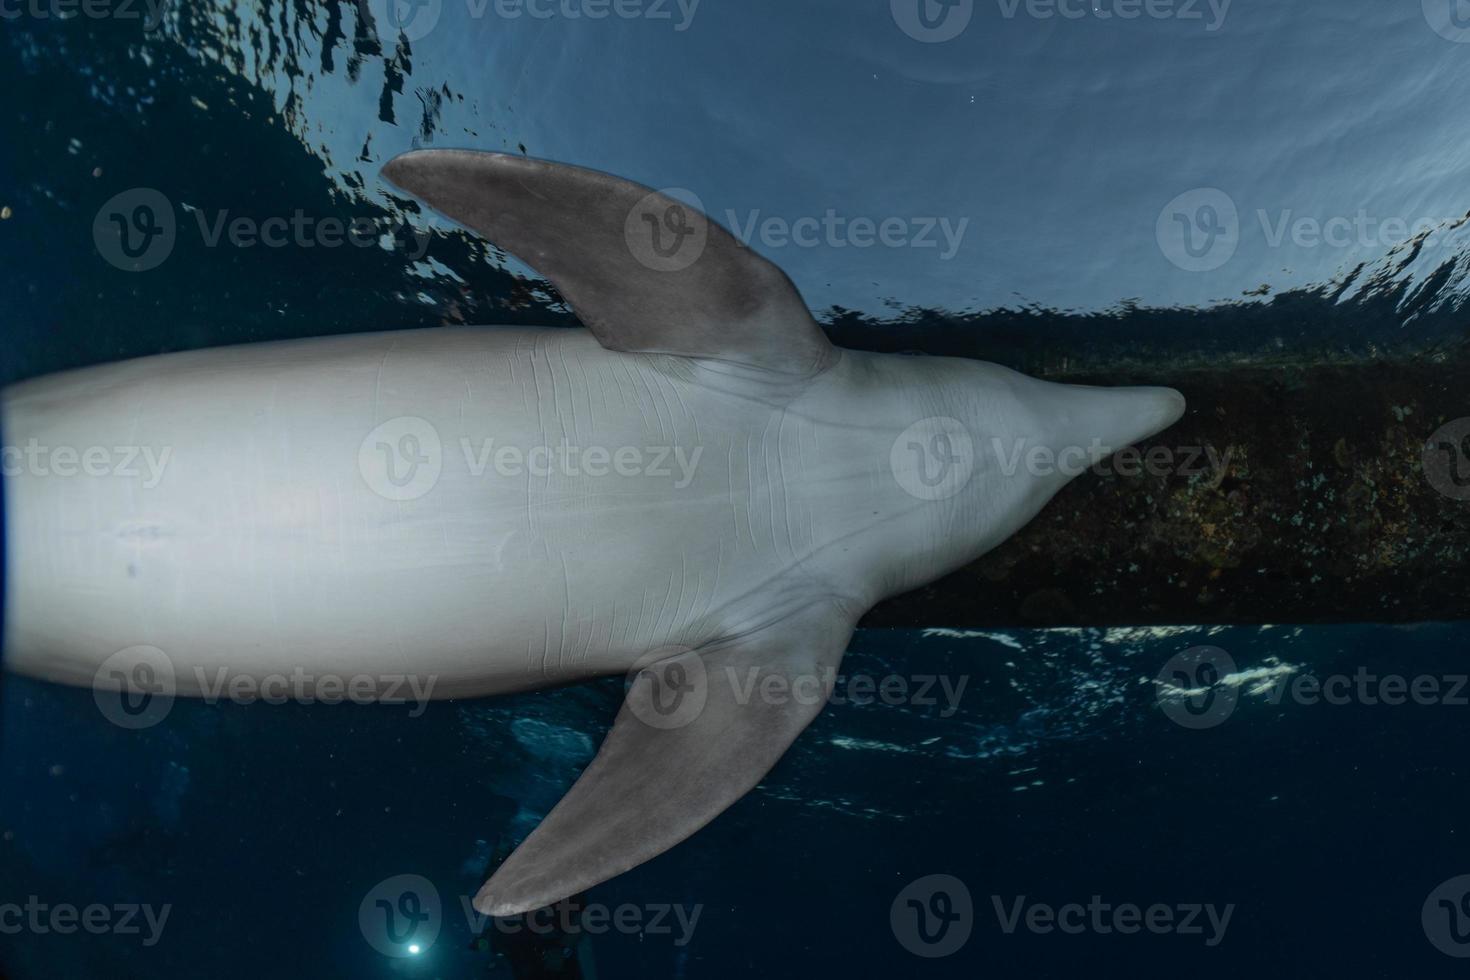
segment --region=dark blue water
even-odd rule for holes
[[[438,323],[572,323],[568,312],[516,264],[390,195],[375,175],[383,159],[418,145],[523,151],[695,192],[714,217],[755,231],[751,244],[787,269],[841,343],[994,357],[1017,365],[1140,362],[1159,375],[1198,357],[1307,360],[1433,350],[1463,341],[1469,145],[1470,24],[1454,1],[1173,4],[1171,16],[1103,17],[1126,3],[1034,7],[975,2],[962,32],[932,44],[904,33],[905,13],[879,0],[704,0],[690,17],[511,17],[459,0],[436,1],[393,21],[383,3],[198,3],[167,8],[155,27],[124,13],[59,19],[31,2],[0,7],[0,294],[4,295],[0,382],[161,350]],[[461,902],[572,782],[615,713],[621,682],[475,703],[435,703],[419,718],[389,707],[175,704],[161,724],[133,733],[107,722],[90,694],[4,676],[0,703],[0,966],[11,976],[548,976],[566,959],[598,977],[1238,975],[1428,977],[1463,973],[1466,886],[1470,852],[1463,835],[1465,625],[938,634],[860,632],[843,669],[918,687],[933,676],[962,691],[953,702],[831,706],[759,789],[684,846],[579,898],[593,910],[572,933],[538,944],[467,918]],[[164,195],[177,227],[153,269],[131,274],[109,263],[92,236],[98,211],[145,188]],[[1175,657],[1205,643],[1230,654],[1234,710],[1181,725],[1161,706],[1155,678]],[[278,248],[207,240],[219,219],[293,219],[372,222],[370,245],[331,247],[311,235]],[[385,956],[383,919],[358,914],[397,875],[421,876],[415,897],[441,903],[414,955]],[[168,909],[160,929],[57,932],[50,909]],[[1369,673],[1339,705],[1282,684]],[[1046,912],[1073,904],[1110,906],[1074,934],[1046,927]],[[831,212],[848,224],[808,247],[779,230]],[[1384,704],[1384,675],[1435,685],[1426,703]],[[861,246],[856,220],[899,220],[904,244]],[[1120,934],[1116,908],[1132,903],[1169,924]],[[625,906],[628,927],[595,926]]]
[[[587,894],[585,903],[645,910],[678,905],[694,915],[692,931],[588,934],[581,938],[601,977],[908,976],[1242,975],[1402,977],[1453,976],[1461,966],[1430,945],[1420,910],[1435,887],[1470,870],[1462,829],[1464,701],[1451,697],[1469,633],[1463,626],[1072,631],[956,636],[860,633],[843,669],[854,674],[906,678],[915,702],[923,677],[944,677],[961,696],[932,703],[832,705],[759,788],[687,844]],[[617,706],[619,682],[470,704],[435,704],[417,720],[394,708],[176,704],[162,724],[133,734],[104,721],[89,693],[8,678],[3,733],[3,865],[6,897],[35,895],[50,902],[171,905],[160,937],[35,934],[4,937],[7,963],[17,976],[514,976],[503,956],[472,947],[475,931],[459,901],[479,888],[488,855],[542,815],[585,764]],[[1222,648],[1264,683],[1371,673],[1439,678],[1444,704],[1315,703],[1285,687],[1243,688],[1233,712],[1204,729],[1179,726],[1159,709],[1153,679],[1176,652],[1204,642]],[[1233,908],[1224,934],[1005,932],[995,902],[1009,915],[1021,895],[1029,903],[1163,906]],[[426,877],[444,903],[440,936],[418,957],[380,956],[359,926],[358,905],[382,881],[404,873]],[[942,960],[915,957],[890,925],[890,907],[909,883],[939,873],[963,881],[974,902],[968,941]]]

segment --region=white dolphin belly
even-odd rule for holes
[[[7,501],[12,589],[4,643],[14,668],[42,665],[43,676],[89,684],[100,661],[130,644],[156,645],[174,661],[181,693],[192,693],[195,676],[254,676],[298,670],[335,676],[411,672],[432,677],[436,696],[498,692],[620,671],[654,648],[700,642],[730,601],[775,573],[763,535],[749,530],[770,516],[738,493],[750,474],[732,473],[733,447],[744,436],[689,400],[709,397],[654,369],[654,356],[609,353],[585,332],[490,328],[377,334],[194,352],[79,371],[16,387],[6,394]],[[95,447],[89,474],[79,462]]]

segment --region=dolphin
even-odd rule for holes
[[[502,917],[546,906],[639,865],[689,837],[755,786],[820,711],[859,617],[881,600],[930,583],[1004,542],[1097,457],[1158,433],[1182,417],[1184,398],[1168,387],[1100,388],[1047,383],[977,360],[846,351],[829,342],[786,274],[678,197],[587,169],[496,153],[423,149],[391,159],[381,173],[394,186],[529,264],[555,286],[588,329],[434,328],[196,350],[97,366],[21,382],[1,394],[8,592],[3,638],[7,668],[40,679],[136,694],[136,674],[109,669],[121,652],[151,650],[148,675],[178,696],[211,697],[292,676],[304,698],[349,688],[371,700],[408,675],[426,698],[465,698],[545,688],[613,674],[629,677],[625,702],[597,755],[570,790],[482,887],[475,908]]]

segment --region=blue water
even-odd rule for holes
[[[595,905],[698,909],[692,932],[584,936],[601,977],[908,976],[1237,975],[1423,977],[1458,974],[1459,963],[1434,950],[1420,922],[1421,905],[1438,884],[1470,870],[1461,825],[1465,704],[1317,704],[1275,684],[1369,672],[1441,678],[1446,699],[1464,668],[1465,626],[1200,628],[969,634],[859,633],[843,672],[906,679],[916,701],[922,677],[947,677],[954,702],[934,688],[935,704],[834,703],[758,789],[688,843],[584,896]],[[32,935],[5,938],[6,961],[17,976],[516,976],[494,950],[470,949],[475,932],[459,901],[479,888],[488,853],[527,830],[573,780],[615,712],[620,682],[474,703],[437,703],[411,721],[405,708],[176,704],[161,725],[131,734],[103,720],[90,693],[7,678],[1,763],[4,893],[58,902],[172,905],[160,938]],[[1114,904],[1235,907],[1216,946],[1203,935],[1004,932],[994,902],[1089,903],[1094,895]],[[1160,711],[1153,678],[1177,652],[1204,643],[1229,651],[1240,670],[1271,679],[1212,728],[1184,728]],[[358,905],[381,881],[403,873],[428,878],[443,902],[442,932],[419,957],[388,959],[371,948],[359,926]],[[965,883],[975,907],[968,942],[944,959],[914,957],[890,925],[890,907],[909,883],[939,873]]]
[[[1236,0],[1222,15],[1104,18],[1119,2],[1066,6],[1075,18],[977,1],[964,32],[939,44],[909,38],[883,0],[704,0],[688,21],[669,3],[670,19],[473,16],[466,0],[433,1],[394,30],[384,4],[294,3],[170,5],[155,28],[123,16],[58,20],[12,4],[0,24],[0,294],[5,296],[0,382],[161,350],[448,322],[571,324],[570,314],[519,265],[392,197],[376,176],[381,161],[417,145],[525,151],[695,193],[713,216],[733,225],[837,216],[965,228],[955,246],[857,246],[849,235],[804,247],[761,233],[750,243],[786,269],[841,343],[991,357],[1020,366],[1139,362],[1155,373],[1197,357],[1322,359],[1432,350],[1464,341],[1470,51],[1457,4]],[[133,733],[107,723],[90,694],[4,676],[0,689],[0,968],[14,976],[547,976],[569,956],[597,977],[1239,975],[1424,978],[1463,972],[1433,941],[1462,920],[1430,895],[1470,868],[1463,832],[1464,704],[1311,703],[1274,685],[1369,671],[1456,684],[1470,631],[1459,625],[857,634],[845,671],[965,684],[957,703],[830,706],[761,787],[689,842],[581,898],[603,910],[632,906],[645,927],[576,935],[527,954],[523,936],[479,940],[460,903],[575,779],[616,710],[621,681],[484,702],[433,704],[420,718],[392,708],[176,704],[161,725]],[[1233,909],[1219,934],[1005,931],[999,918],[1021,908],[1091,902]],[[97,251],[92,222],[107,201],[145,187],[164,195],[178,222],[166,256],[150,272],[124,273]],[[1230,653],[1240,702],[1214,727],[1180,726],[1160,706],[1155,678],[1174,656],[1205,643]],[[423,877],[442,903],[438,936],[413,956],[383,956],[358,909],[387,878]],[[198,220],[296,216],[372,221],[382,234],[368,247],[210,245]],[[5,929],[4,906],[34,897],[49,904],[168,907],[159,937]],[[967,939],[950,956],[928,957],[906,889],[933,874],[964,884],[973,912],[942,935]],[[651,928],[652,909],[675,906],[697,919],[689,932]]]

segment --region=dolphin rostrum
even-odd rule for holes
[[[833,347],[784,273],[681,200],[598,172],[495,153],[429,150],[399,155],[382,169],[389,182],[528,263],[555,285],[589,330],[514,328],[425,329],[190,351],[67,372],[18,384],[3,392],[6,551],[11,584],[4,639],[8,668],[44,679],[130,693],[137,672],[115,670],[120,655],[180,696],[210,696],[293,676],[307,697],[351,687],[369,699],[408,674],[432,698],[492,695],[621,674],[631,678],[625,703],[593,763],[477,895],[475,908],[500,917],[542,907],[639,865],[693,834],[758,783],[820,710],[859,616],[882,599],[924,585],[973,560],[1018,530],[1069,480],[1104,455],[1166,429],[1183,414],[1183,397],[1169,388],[1104,389],[1044,383],[989,363],[949,358],[871,354]]]

